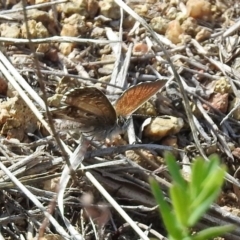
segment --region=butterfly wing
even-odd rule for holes
[[[155,94],[164,86],[167,81],[157,80],[158,81],[151,82],[147,82],[141,83],[132,87],[131,87],[124,92],[119,98],[114,105],[117,115],[120,116],[126,117],[130,115],[134,112],[153,96]]]
[[[61,109],[54,115],[55,117],[73,121],[80,123],[80,130],[83,132],[98,132],[98,133],[114,126],[116,122],[117,118],[115,110],[112,105],[107,98],[101,91],[96,88],[90,87],[84,88],[78,88],[71,90],[65,94],[62,100],[67,106],[66,106]]]

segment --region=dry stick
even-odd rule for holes
[[[38,239],[43,239],[40,237],[43,237],[45,233],[45,229],[46,229],[49,223],[49,220],[46,216],[45,218],[42,222],[41,226],[39,228],[39,235]],[[54,211],[56,207],[56,197],[58,196],[54,196],[51,200],[49,205],[48,206],[48,210],[46,210],[50,213],[48,214],[52,214]]]
[[[232,88],[232,90],[236,97],[239,97],[239,92],[236,87],[233,83],[232,79],[228,76],[224,68],[225,67],[220,67],[222,64],[222,66],[226,64],[224,64],[223,55],[221,49],[222,49],[220,45],[221,44],[217,44],[220,46],[218,46],[219,50],[219,57],[221,62],[218,64],[217,65],[217,66],[219,69],[224,75],[228,80]],[[234,76],[234,73],[233,74]]]
[[[231,153],[231,151],[225,140],[222,135],[216,133],[219,131],[219,130],[215,123],[212,120],[208,115],[204,109],[203,108],[201,102],[200,104],[200,100],[196,99],[198,100],[195,100],[195,102],[197,106],[210,126],[212,126],[212,130],[213,130],[215,134],[218,138],[220,142],[225,149],[225,152],[229,158],[233,161],[233,157]]]
[[[111,76],[110,83],[114,85],[114,84],[117,86],[122,87],[125,85],[117,83],[117,78],[121,64],[122,58],[123,58],[122,53],[122,47],[121,42],[114,44],[110,44],[112,51],[114,54],[116,58]],[[106,35],[108,39],[117,39],[121,41],[122,39],[122,35],[117,36],[115,32],[113,32],[111,28],[106,28]],[[108,85],[107,89],[109,92],[113,93],[117,90]],[[123,82],[126,79],[122,79]]]
[[[182,66],[182,68],[186,71],[190,72],[190,73],[198,75],[203,77],[208,78],[212,80],[218,80],[219,78],[219,76],[208,74],[210,73],[205,73],[205,72],[203,73],[196,70],[195,70]]]
[[[222,37],[225,38],[230,35],[234,32],[236,32],[240,27],[240,18],[236,23],[231,26],[230,27],[230,28],[223,33]]]
[[[191,41],[191,42],[199,54],[206,55],[209,53],[200,45],[198,41],[192,38]]]
[[[27,156],[21,160],[16,162],[17,163],[12,163],[12,165],[8,168],[12,173],[15,177],[18,174],[22,173],[23,170],[27,168],[27,164],[32,161],[34,160],[34,164],[36,164],[39,162],[35,160],[38,156],[42,155],[42,153],[38,151],[39,152],[34,152],[34,153],[28,156]],[[0,172],[0,178],[3,178],[3,181],[8,181],[9,177],[10,176],[4,175],[3,176]],[[2,148],[1,151],[4,155],[4,151]],[[1,149],[1,145],[0,143],[0,147]]]
[[[219,65],[224,65],[222,57],[223,57],[220,51],[219,52],[221,63],[217,65],[221,71],[222,71],[224,75],[228,80],[232,88],[233,92],[234,93],[237,100],[236,101],[235,105],[229,112],[222,120],[220,124],[221,125],[228,119],[237,108],[239,108],[240,104],[239,97],[239,92],[234,84],[232,80],[227,74],[224,68],[225,67],[221,68],[220,69]],[[240,21],[239,22],[240,24]],[[220,50],[220,47],[219,48]]]
[[[32,39],[31,42],[36,44],[43,43],[67,42],[72,43],[87,43],[104,44],[116,43],[120,42],[117,40],[115,41],[103,40],[85,39],[76,37],[60,36],[54,36],[52,37],[36,39]],[[0,37],[0,42],[10,43],[19,44],[27,44],[29,43],[28,39],[21,39]]]
[[[65,231],[52,216],[52,215],[48,213],[40,202],[25,186],[21,183],[20,183],[16,177],[12,175],[10,171],[0,162],[0,167],[6,174],[6,175],[10,176],[11,181],[25,194],[26,194],[31,201],[39,208],[50,221],[57,230],[61,235],[67,238],[69,238],[69,236]]]
[[[204,140],[205,138],[206,143],[210,145],[211,143],[211,137],[208,136],[204,129],[201,125],[197,118],[194,116],[193,115],[194,122],[196,126],[198,129],[199,134],[201,135]]]
[[[152,29],[146,22],[145,20],[141,18],[129,7],[122,1],[120,0],[115,0],[115,2],[127,12],[134,18],[138,21],[146,28],[148,32],[150,32],[155,41],[161,46],[162,50],[165,54],[165,56],[173,72],[174,76],[177,81],[178,84],[183,98],[183,102],[186,112],[190,127],[192,132],[193,138],[198,150],[202,156],[206,161],[210,161],[209,160],[201,146],[200,142],[197,136],[197,130],[193,120],[193,117],[191,113],[191,110],[188,99],[179,75],[178,74],[171,60],[167,50],[164,47],[162,43],[159,39],[157,35]],[[227,173],[226,178],[228,180],[240,188],[240,183],[233,177]]]
[[[239,71],[236,71],[227,65],[223,63],[219,63],[221,62],[215,60],[214,58],[210,58],[209,56],[209,58],[206,56],[204,56],[209,62],[217,67],[218,67],[219,70],[223,72],[223,71],[236,76],[236,78],[238,78],[239,80],[240,76]],[[238,97],[239,94],[234,92]],[[238,80],[237,82],[239,83]]]
[[[8,195],[6,191],[2,191],[4,192],[2,193],[4,196],[5,202],[7,202],[7,205],[10,207],[10,205],[13,205],[14,207],[14,209],[18,209],[19,213],[20,211],[23,216],[28,216],[30,221],[28,221],[28,224],[31,223],[33,218],[31,217],[32,215],[31,216],[32,211],[31,210],[27,210],[23,208],[25,207],[21,205],[20,204],[17,200],[13,199],[13,197],[9,195]],[[12,222],[16,222],[20,221],[16,219],[15,218],[14,216],[11,222],[10,220],[10,224]],[[21,237],[17,236],[18,231],[15,231],[16,235],[15,238],[18,239],[20,238],[21,240]],[[29,230],[28,233],[29,235]],[[3,225],[5,225],[4,223]],[[7,198],[7,201],[6,200]]]
[[[58,13],[57,9],[56,4],[51,4],[53,5],[49,5],[51,6],[52,14],[53,21],[56,27],[56,30],[59,32],[61,32],[61,26],[59,20],[58,22],[59,17],[58,19]],[[55,0],[50,0],[51,3],[57,3],[53,1]],[[56,1],[59,3],[61,0]]]
[[[78,80],[80,82],[85,84],[87,82],[85,81],[90,81],[94,83],[102,83],[104,85],[111,86],[115,88],[123,90],[122,89],[122,88],[117,86],[113,84],[112,84],[102,81],[92,78],[87,78],[80,76],[72,74],[67,74],[62,71],[58,71],[58,73],[54,68],[54,71],[44,70],[40,70],[41,73],[56,76],[65,77],[74,78]],[[18,70],[21,72],[36,72],[32,69],[29,69],[27,68],[23,70]],[[112,61],[108,61],[111,62],[112,64]]]
[[[115,147],[111,147],[97,150],[92,152],[87,152],[84,157],[84,160],[93,158],[98,157],[111,155],[119,153],[123,153],[129,150],[133,150],[136,151],[142,149],[148,150],[169,151],[177,151],[183,154],[184,150],[177,149],[169,146],[164,146],[156,144],[136,144],[134,145],[127,145]],[[58,174],[54,174],[46,176],[39,177],[35,180],[32,176],[30,179],[25,179],[21,178],[21,183],[28,184],[35,183],[33,182],[40,181],[44,181],[58,177],[62,174],[60,173]],[[108,166],[112,164],[116,165],[125,162],[125,160],[120,160],[118,161],[110,162],[103,164],[97,164],[93,166],[88,166],[86,167],[82,164],[80,168],[79,167],[79,171],[81,171],[85,169],[91,169],[94,167],[102,167],[103,165]],[[15,186],[11,183],[7,182],[2,182],[4,183],[0,183],[0,189],[3,188],[9,188]],[[57,158],[59,159],[59,163],[61,162],[61,158]]]
[[[132,150],[137,150],[144,149],[148,150],[150,149],[162,151],[171,151],[175,150],[177,151],[184,152],[184,150],[177,149],[170,146],[167,146],[155,144],[135,144],[133,145],[127,145],[115,147],[110,147],[99,150],[97,150],[93,152],[87,152],[85,156],[84,155],[85,159],[100,156],[98,157],[105,156],[120,153],[124,153],[125,151]]]
[[[18,12],[25,11],[27,10],[40,8],[47,7],[58,4],[64,3],[68,1],[69,0],[56,0],[58,1],[54,1],[45,3],[37,4],[32,6],[28,6],[21,8],[17,8],[9,10],[1,11],[0,10],[0,15],[8,14]]]
[[[104,196],[106,199],[115,209],[129,224],[134,230],[141,238],[141,239],[145,240],[149,240],[149,239],[136,224],[126,213],[118,204],[110,195],[104,195]],[[88,178],[93,184],[101,193],[106,191],[93,176],[90,172],[86,172],[86,175]]]
[[[61,173],[56,173],[58,174],[53,174],[41,177],[38,176],[37,178],[32,178],[35,176],[28,176],[31,178],[27,179],[21,179],[23,178],[18,179],[21,184],[23,184],[24,187],[26,184],[30,184],[37,183],[49,180],[60,177],[61,175]],[[0,189],[4,189],[11,188],[15,187],[15,184],[11,182],[0,182]]]
[[[126,68],[128,69],[129,64],[129,60],[131,56],[131,43],[127,50],[123,64],[121,63],[123,60],[123,56],[122,45],[120,42],[119,44],[115,44],[115,47],[112,43],[112,49],[116,56],[116,61],[114,65],[114,69],[112,74],[110,83],[114,83],[118,86],[125,88],[127,83],[126,81],[127,71],[126,73],[123,71],[125,67]],[[122,43],[122,36],[123,28],[122,30],[123,23],[124,13],[122,9],[120,9],[119,8],[121,17],[120,18],[119,28],[119,32],[118,41],[119,39]],[[109,39],[114,39],[114,37],[117,38],[116,33],[115,34],[111,28],[107,28],[106,31],[106,33]]]
[[[28,92],[30,96],[36,96],[37,94],[29,85],[19,74],[17,71],[2,52],[1,50],[0,53],[0,68],[2,73],[5,77],[11,83],[14,88],[19,94],[23,100],[34,113],[39,120],[44,126],[48,131],[50,131],[48,125],[44,120],[43,122],[43,116],[39,112],[36,107],[29,98],[23,91],[19,84]],[[37,98],[37,102],[40,107],[44,109],[44,103],[41,98]],[[15,78],[18,82],[17,84],[15,80]]]
[[[0,151],[3,155],[3,156],[7,157],[5,158],[9,160],[8,161],[12,164],[14,164],[14,162],[10,159],[8,155],[4,149],[4,147],[1,143],[0,145]]]

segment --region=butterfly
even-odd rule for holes
[[[76,88],[69,91],[63,96],[62,101],[65,105],[57,115],[57,118],[60,118],[75,122],[81,132],[88,136],[93,136],[96,140],[109,138],[110,139],[126,130],[129,121],[128,120],[132,113],[136,111],[140,107],[162,88],[165,85],[166,81],[157,80],[153,82],[144,82],[131,87],[122,93],[122,94],[113,105],[111,103],[102,91],[94,87]]]

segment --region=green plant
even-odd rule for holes
[[[168,240],[204,240],[213,238],[234,230],[234,225],[228,225],[216,227],[212,227],[193,234],[191,232],[191,228],[195,226],[200,219],[210,206],[220,193],[226,171],[224,166],[220,166],[220,162],[217,155],[212,155],[209,159],[209,163],[200,157],[196,158],[191,167],[192,171],[190,180],[186,181],[182,176],[181,171],[174,156],[170,153],[165,153],[165,160],[172,179],[172,184],[169,190],[169,194],[172,205],[165,201],[163,194],[159,187],[158,183],[151,177],[150,182],[153,194],[159,206],[159,210],[168,233]]]

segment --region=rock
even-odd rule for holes
[[[164,118],[162,117],[157,117],[152,120],[149,125],[145,127],[144,132],[143,131],[144,136],[154,141],[157,141],[162,139],[163,137],[178,133],[182,128],[184,124],[183,120],[180,118],[178,118],[170,116],[165,116]]]
[[[106,17],[115,20],[120,18],[120,7],[116,4],[114,0],[102,0],[104,1],[100,1],[99,4],[100,10],[100,14],[101,14]]]
[[[18,25],[16,24],[8,24],[4,23],[0,25],[0,27],[1,37],[14,38],[19,38],[20,36],[20,29]]]
[[[186,4],[188,15],[194,18],[210,18],[211,16],[211,3],[210,5],[209,1],[201,0],[188,0]]]
[[[28,23],[29,31],[31,38],[45,38],[49,36],[48,31],[42,23],[40,22],[37,23],[35,20],[29,20]],[[21,26],[21,34],[23,38],[27,38],[26,26],[25,23]]]
[[[173,43],[176,44],[181,42],[183,40],[181,40],[183,32],[184,32],[180,25],[179,21],[175,20],[173,21],[172,21],[168,24],[168,28],[167,28],[165,36]]]
[[[229,94],[227,93],[223,94],[219,93],[214,93],[216,94],[212,94],[209,100],[208,100],[211,105],[216,109],[222,112],[222,113],[226,113],[228,106],[228,98]],[[211,108],[205,104],[203,104],[203,107],[209,111],[211,110]]]
[[[166,19],[160,16],[154,18],[150,21],[150,25],[153,29],[155,31],[160,34],[165,34],[166,31],[168,27],[169,20]]]

